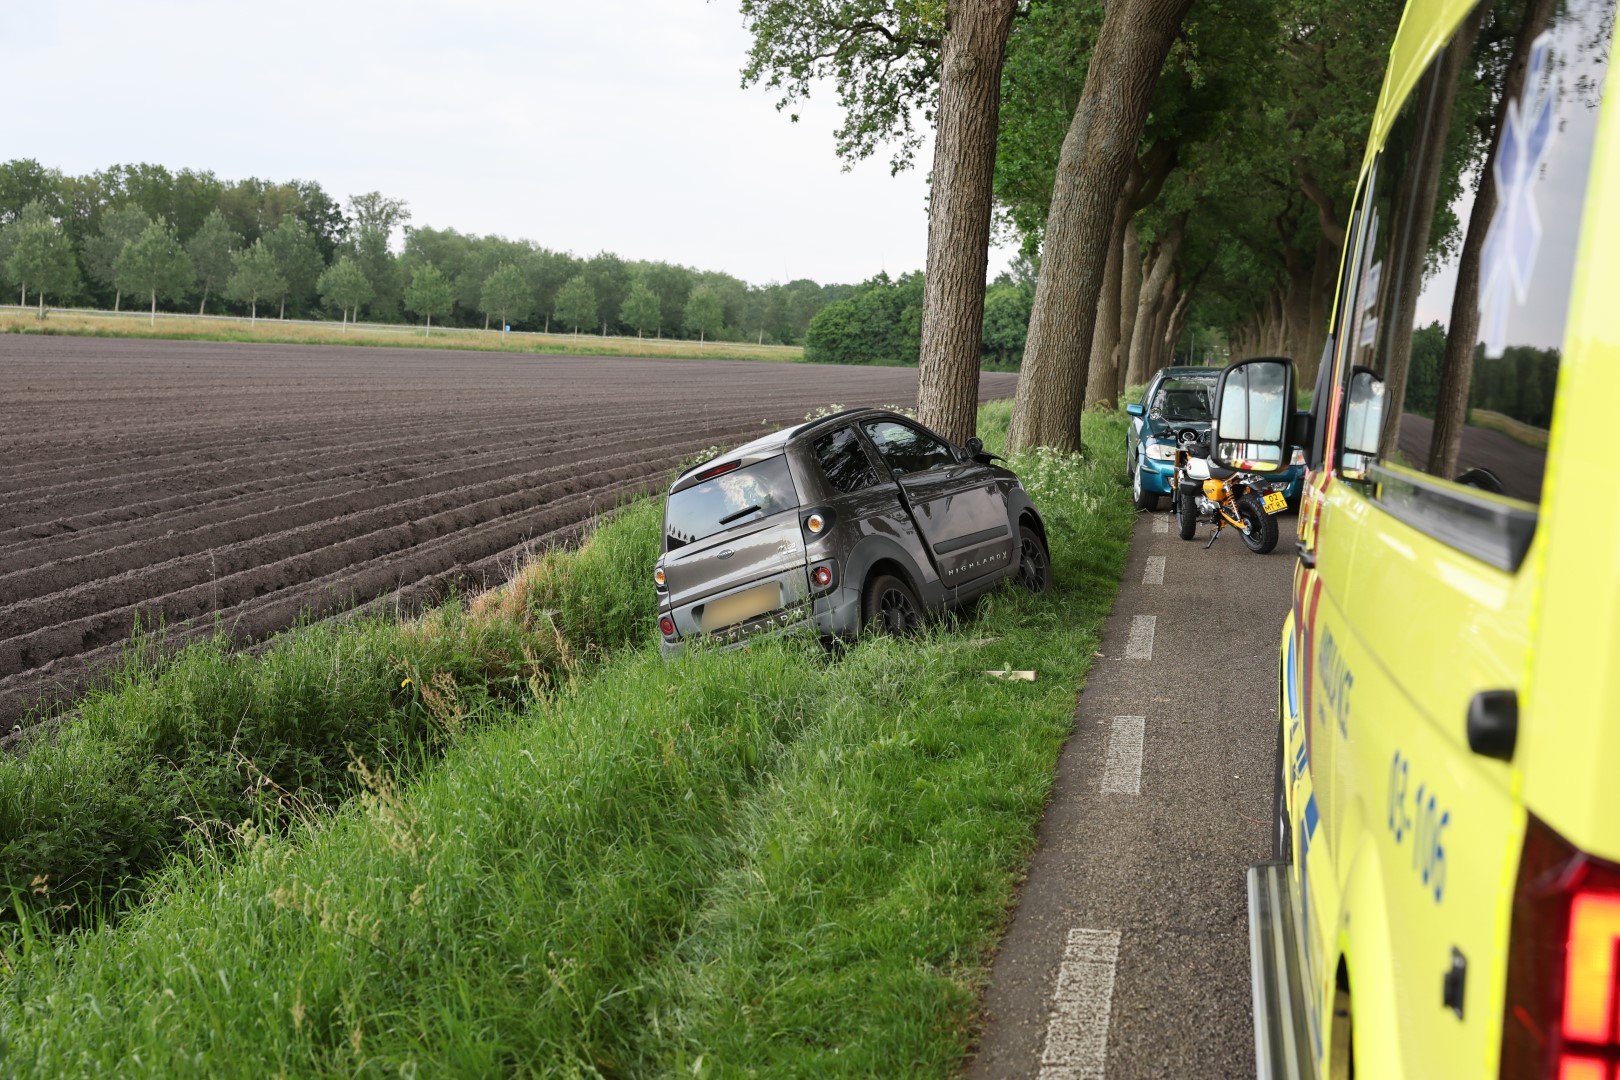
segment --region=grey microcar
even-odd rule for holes
[[[827,639],[853,637],[866,628],[902,633],[920,626],[929,614],[967,602],[1011,578],[1037,594],[1051,588],[1051,564],[1044,523],[1015,474],[997,465],[976,440],[957,448],[912,419],[885,410],[850,410],[775,432],[682,473],[671,486],[663,523],[663,550],[654,573],[659,602],[659,627],[666,654],[696,639],[736,644],[759,634],[808,629]]]

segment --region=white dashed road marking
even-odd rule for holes
[[[1159,534],[1168,534],[1169,530],[1169,519],[1168,515],[1155,516],[1152,527],[1152,532]]]
[[[1103,794],[1139,794],[1143,759],[1143,744],[1146,718],[1138,716],[1118,716],[1113,719],[1101,789]]]
[[[1112,998],[1121,932],[1076,928],[1070,930],[1053,997],[1053,1006],[1047,1029],[1038,1080],[1100,1080],[1104,1075]]]
[[[1125,652],[1125,659],[1142,660],[1150,660],[1152,656],[1154,635],[1156,626],[1156,616],[1147,616],[1139,615],[1133,617],[1130,633]]]
[[[1149,556],[1146,561],[1146,565],[1142,581],[1143,585],[1162,585],[1164,581],[1164,576],[1166,561],[1166,556]]]

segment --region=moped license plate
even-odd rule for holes
[[[1285,495],[1281,492],[1270,492],[1263,497],[1263,508],[1267,513],[1274,514],[1284,511],[1287,507],[1287,501]]]

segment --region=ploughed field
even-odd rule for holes
[[[916,371],[729,361],[667,360],[0,335],[0,733],[41,702],[70,697],[119,657],[135,626],[163,626],[171,644],[222,629],[240,643],[263,640],[306,614],[325,617],[370,602],[413,609],[456,590],[472,591],[503,578],[527,550],[569,541],[593,517],[632,495],[661,487],[678,461],[711,445],[733,445],[794,421],[819,405],[913,404]],[[983,399],[1011,396],[1014,376],[986,373],[980,386]]]

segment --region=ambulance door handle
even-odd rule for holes
[[[1477,692],[1469,702],[1467,717],[1467,736],[1471,751],[1484,756],[1511,762],[1515,750],[1518,719],[1518,705],[1516,692],[1512,690],[1494,690]]]
[[[1314,552],[1308,548],[1306,542],[1299,539],[1296,543],[1296,551],[1299,562],[1307,569],[1314,569],[1316,564],[1316,556]]]

